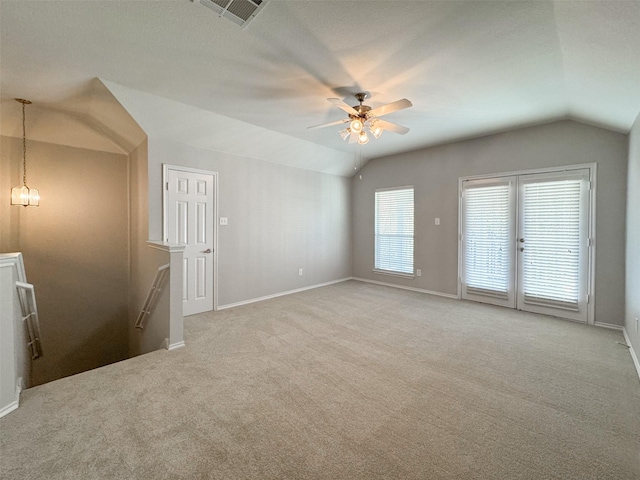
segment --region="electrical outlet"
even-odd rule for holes
[[[421,274],[421,269],[417,269],[416,272],[416,276],[421,277],[422,273]]]
[[[299,268],[298,273],[299,276],[302,276],[303,274],[303,269],[301,268]]]
[[[220,217],[220,225],[228,225],[228,217]]]

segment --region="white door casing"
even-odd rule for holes
[[[183,167],[164,165],[164,233],[166,242],[185,245],[183,256],[183,312],[184,316],[214,310],[214,291],[216,247],[215,237],[216,201],[217,173]]]

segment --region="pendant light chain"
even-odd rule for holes
[[[25,103],[21,101],[22,105],[22,116],[23,138],[23,185],[27,186],[26,179],[26,132],[25,109]]]

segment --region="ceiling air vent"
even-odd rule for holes
[[[219,15],[228,19],[241,26],[247,25],[264,7],[268,1],[264,0],[200,0],[201,4],[211,9]]]

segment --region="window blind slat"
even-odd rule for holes
[[[414,188],[402,188],[404,189],[375,191],[375,259],[374,263],[375,269],[398,273],[413,274],[414,238]]]

